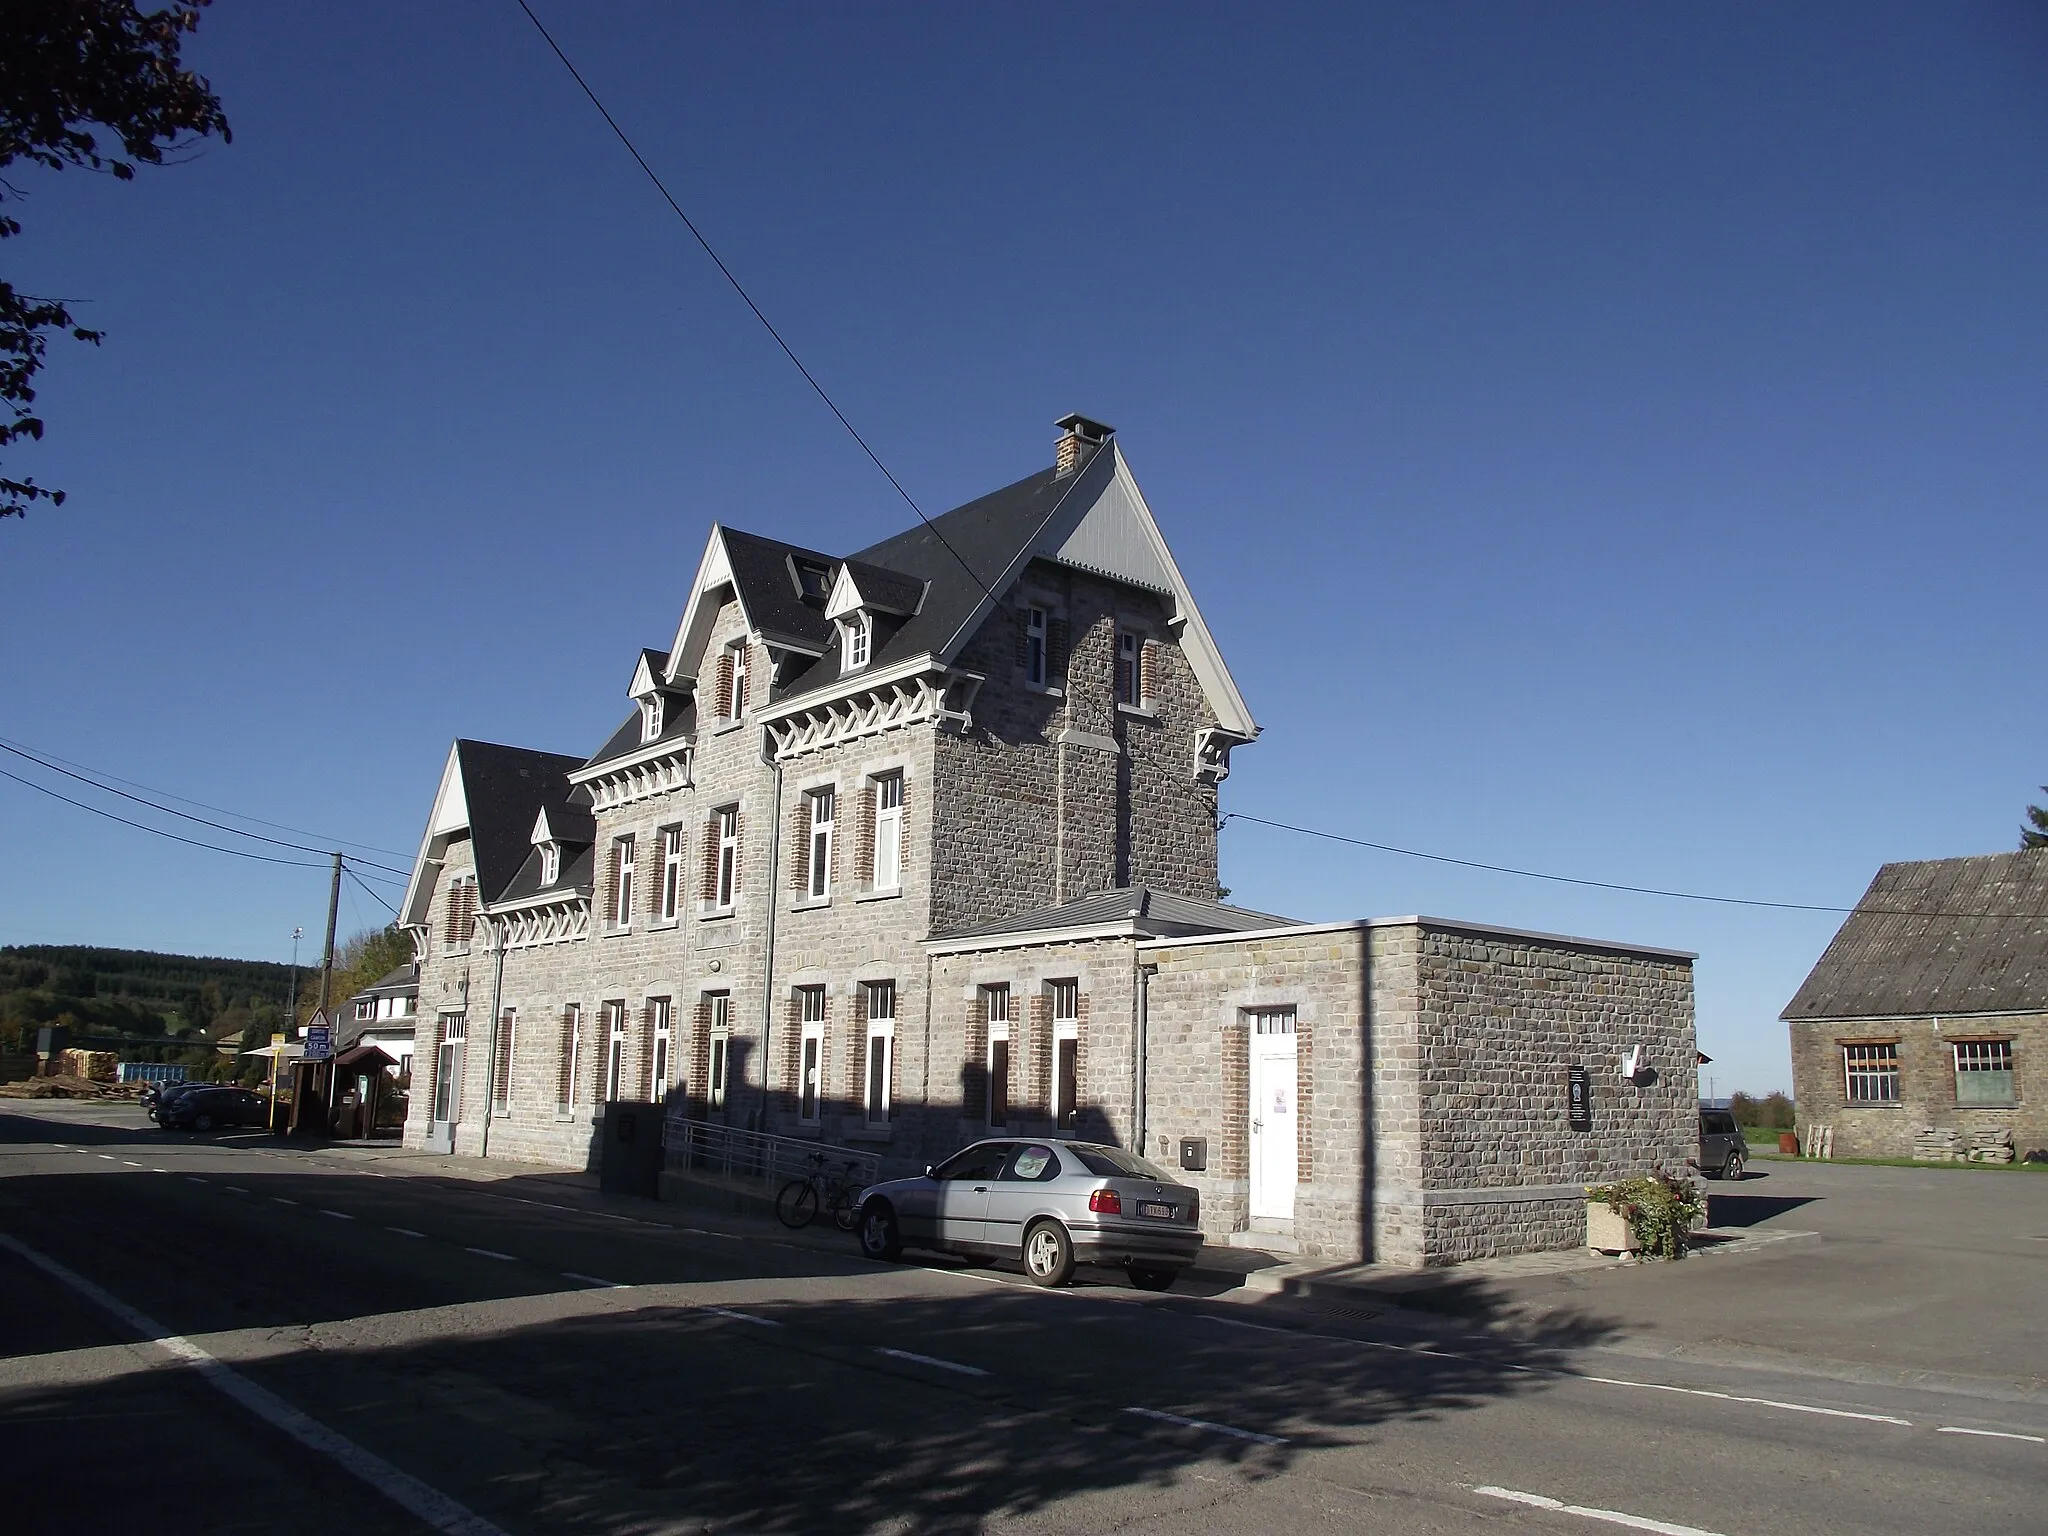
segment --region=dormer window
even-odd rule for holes
[[[558,844],[550,842],[541,845],[541,859],[540,882],[543,887],[550,887],[558,882],[560,875],[560,849]]]
[[[664,700],[660,694],[655,694],[641,700],[643,743],[653,742],[660,736],[664,725]]]
[[[868,613],[860,611],[842,621],[843,643],[843,671],[850,672],[868,666],[871,652],[873,619]]]

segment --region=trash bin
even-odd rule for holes
[[[600,1154],[600,1187],[603,1192],[657,1199],[662,1162],[661,1127],[662,1108],[658,1103],[634,1101],[610,1101],[606,1102]]]

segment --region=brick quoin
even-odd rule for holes
[[[1223,1026],[1220,1037],[1221,1057],[1221,1084],[1219,1158],[1223,1176],[1232,1179],[1247,1179],[1249,1175],[1249,1023],[1241,1013]]]
[[[1024,1107],[1027,1113],[1041,1119],[1050,1115],[1051,1099],[1052,1042],[1051,999],[1041,992],[1030,997],[1028,1005],[1029,1024],[1028,1037],[1027,1095]]]
[[[1297,1183],[1307,1183],[1313,1180],[1314,1111],[1314,1021],[1296,1017],[1297,1080],[1296,1085],[1297,1159]]]
[[[689,1041],[689,1079],[685,1087],[687,1101],[693,1118],[704,1119],[709,1109],[708,1093],[712,1007],[708,1001],[701,1001],[692,1009],[693,1021]]]
[[[851,1001],[851,1017],[848,1034],[844,1084],[846,1097],[857,1113],[864,1116],[866,1099],[865,1094],[868,1006],[865,986],[857,986]]]
[[[789,889],[800,894],[807,893],[810,883],[810,826],[811,796],[799,794],[790,814],[786,844],[790,871]]]

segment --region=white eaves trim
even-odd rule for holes
[[[1104,940],[1145,938],[1134,922],[1124,922],[1076,928],[1072,927],[976,937],[926,940],[923,946],[928,954],[936,956]]]
[[[400,927],[417,928],[427,924],[427,907],[431,901],[430,871],[438,871],[447,848],[456,834],[468,831],[469,821],[459,759],[459,746],[452,743],[427,826],[400,908]]]
[[[638,748],[631,752],[571,771],[566,776],[571,785],[579,785],[667,757],[693,751],[696,741],[694,733],[664,739]]]
[[[1176,938],[1142,938],[1138,947],[1145,950],[1246,941],[1257,941],[1384,928],[1419,927],[1530,941],[1559,946],[1692,962],[1700,958],[1696,952],[1625,942],[1510,928],[1486,923],[1421,915],[1407,915],[1281,926],[1267,929],[1241,930]]]
[[[722,525],[714,523],[670,652],[666,681],[672,685],[681,682],[695,683],[695,675],[681,672],[683,665],[701,655],[709,639],[718,608],[705,604],[707,594],[723,585],[733,587],[735,601],[741,601],[724,542]],[[747,620],[750,631],[754,626],[750,615]]]
[[[833,684],[813,690],[751,712],[752,718],[763,723],[802,714],[822,706],[881,686],[948,669],[930,653],[924,653],[880,669],[866,669],[846,675]]]

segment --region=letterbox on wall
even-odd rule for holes
[[[1198,1172],[1207,1170],[1207,1138],[1181,1138],[1179,1145],[1179,1166],[1182,1171]]]

